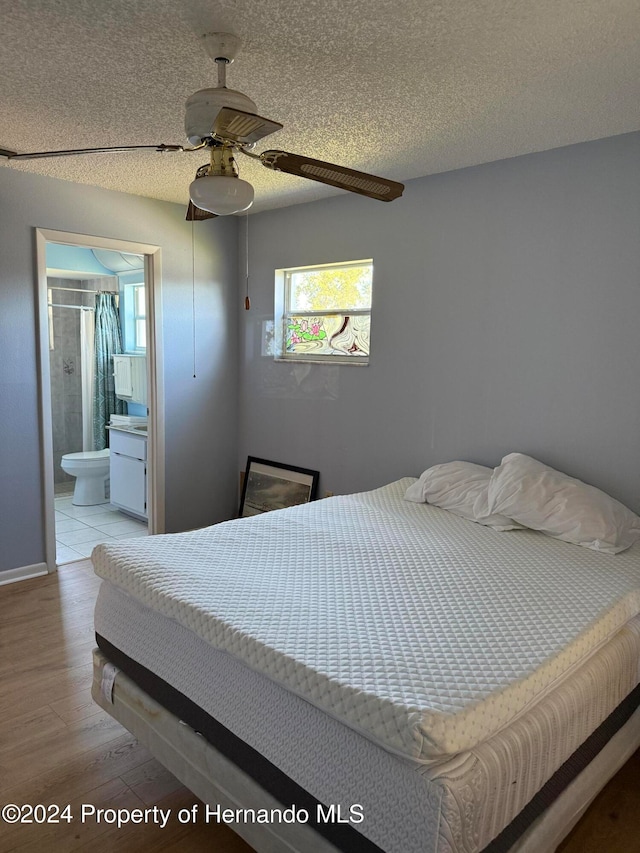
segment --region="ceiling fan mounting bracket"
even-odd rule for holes
[[[210,32],[202,35],[202,40],[207,54],[215,61],[221,61],[229,64],[233,62],[241,47],[241,41],[239,37],[230,33]]]

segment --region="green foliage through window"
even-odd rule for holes
[[[290,295],[289,307],[294,311],[335,311],[337,307],[346,310],[371,310],[371,264],[363,266],[357,266],[334,269],[329,268],[295,272],[291,274]]]

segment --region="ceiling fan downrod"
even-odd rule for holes
[[[226,88],[226,68],[228,63],[229,65],[229,60],[222,58],[218,58],[215,60],[217,65],[218,77],[217,88]]]

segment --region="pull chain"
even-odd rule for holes
[[[245,306],[245,310],[250,310],[251,304],[249,294],[249,217],[247,213],[246,218],[245,235],[245,249],[246,271],[246,285]]]
[[[195,245],[194,222],[192,219],[191,224],[191,244],[192,266],[192,326],[193,348],[193,378],[196,379],[196,317],[195,294]]]

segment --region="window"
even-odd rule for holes
[[[122,303],[124,307],[123,316],[123,329],[125,350],[129,352],[146,351],[146,300],[144,283],[126,283],[122,290]]]
[[[369,260],[276,270],[276,299],[277,337],[276,358],[285,360],[357,364],[368,364],[370,331],[373,261]]]
[[[134,310],[133,312],[135,349],[146,349],[146,311],[145,288],[144,284],[138,284],[133,286],[133,302]]]

